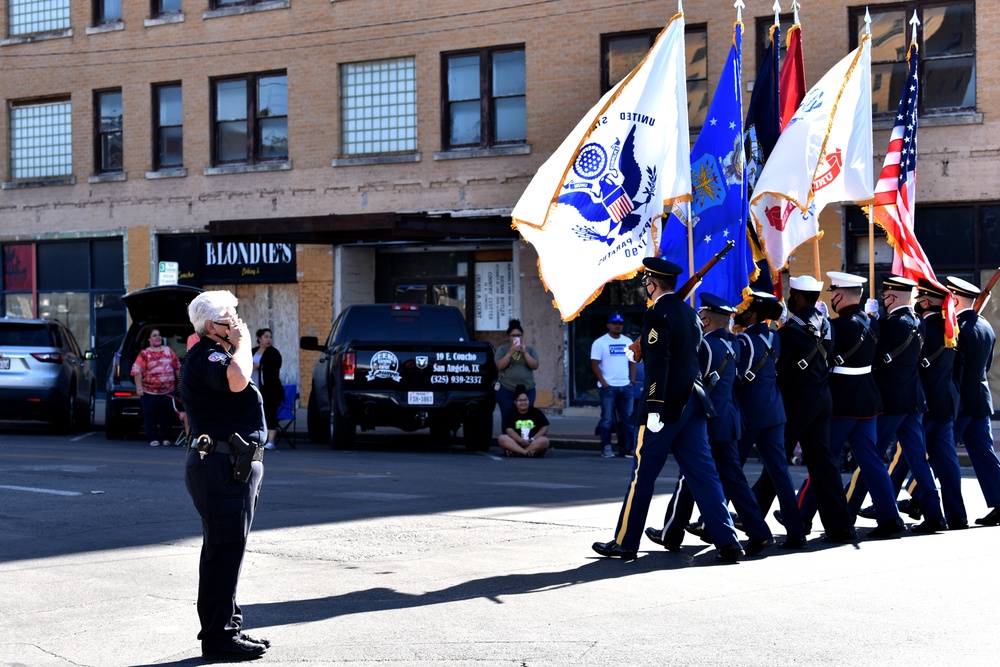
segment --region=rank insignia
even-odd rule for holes
[[[647,337],[648,344],[655,344],[658,340],[658,334],[655,329],[651,329]]]
[[[648,395],[651,396],[656,392],[656,382],[652,382],[650,385]]]

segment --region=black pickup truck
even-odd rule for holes
[[[308,404],[308,431],[312,442],[328,442],[335,449],[352,447],[357,429],[367,430],[389,425],[409,432],[428,427],[433,438],[446,440],[461,427],[467,449],[485,451],[493,442],[494,383],[497,375],[492,344],[471,340],[462,312],[451,306],[374,304],[349,306],[337,318],[324,346],[314,337],[301,337],[300,349],[323,352],[313,368],[312,389]]]

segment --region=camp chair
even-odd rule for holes
[[[283,385],[285,397],[279,406],[277,412],[277,432],[275,437],[276,445],[283,439],[291,448],[295,448],[294,442],[296,427],[296,418],[299,399],[297,384]]]

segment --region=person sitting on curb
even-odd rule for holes
[[[506,421],[502,424],[503,432],[497,439],[504,455],[509,456],[542,457],[548,449],[550,442],[546,435],[549,423],[542,411],[530,405],[530,399],[526,388],[522,385],[518,385],[514,392],[514,400],[515,410],[507,416]]]

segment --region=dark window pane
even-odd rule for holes
[[[109,290],[124,289],[124,260],[122,238],[92,240],[91,250],[92,256],[92,283],[91,287]]]
[[[85,287],[89,274],[89,243],[85,241],[79,242],[55,243],[39,243],[36,248],[39,291],[68,291]]]
[[[106,22],[117,21],[121,19],[121,0],[99,0],[99,22]]]
[[[685,34],[686,68],[686,77],[689,79],[702,79],[707,78],[708,74],[707,55],[708,55],[707,32],[699,30],[687,32]]]
[[[170,127],[161,129],[160,134],[160,140],[158,148],[158,164],[162,167],[175,167],[183,165],[183,147],[182,136],[183,132],[181,127]]]
[[[609,40],[607,46],[608,50],[607,55],[608,88],[613,87],[635,68],[649,49],[651,45],[651,38],[645,34],[640,36],[620,37]]]
[[[459,145],[478,144],[480,140],[480,106],[478,98],[472,101],[462,102],[455,102],[450,105],[450,116],[451,124],[449,145]]]
[[[907,22],[908,18],[905,12],[900,10],[878,11],[872,10],[871,14],[872,18],[871,29],[871,58],[873,62],[881,62],[905,60],[910,35],[907,31]],[[864,33],[865,28],[862,13],[858,20],[860,34]]]
[[[287,116],[287,80],[285,76],[260,77],[258,84],[258,117]]]
[[[219,161],[226,162],[246,161],[248,157],[247,152],[247,126],[245,121],[233,121],[217,124],[218,138],[218,149],[217,153]]]
[[[123,167],[123,157],[122,134],[118,132],[103,134],[101,138],[101,171],[108,172],[122,171]]]
[[[924,86],[923,93],[926,110],[960,107],[972,108],[976,105],[975,57],[965,58],[952,58],[941,60],[929,60],[924,62]]]
[[[695,128],[703,126],[705,121],[709,104],[708,81],[688,81],[687,85],[688,103],[688,112],[689,124],[691,128]]]
[[[526,137],[526,102],[524,97],[509,97],[495,100],[495,138],[497,142],[514,141],[523,141]]]
[[[247,119],[247,83],[244,79],[235,81],[226,81],[217,83],[216,93],[217,100],[216,120],[220,121],[243,120]]]
[[[159,121],[160,125],[182,125],[182,91],[181,86],[163,86],[158,89],[159,107]]]
[[[182,10],[182,4],[181,0],[159,0],[159,13],[178,12]]]
[[[972,54],[975,46],[974,12],[972,2],[934,7],[926,7],[923,12],[923,47],[921,53],[924,58]]]
[[[100,132],[108,132],[121,131],[122,127],[122,96],[121,92],[109,92],[99,94],[100,118]]]
[[[981,249],[981,261],[995,265],[1000,264],[1000,206],[988,206],[981,209],[980,241]]]
[[[914,224],[914,232],[933,266],[969,265],[975,263],[974,222],[974,209],[970,207],[935,207],[933,208],[917,208]]]
[[[480,60],[478,55],[453,57],[448,59],[448,101],[476,100],[480,99]]]
[[[525,95],[525,51],[520,51],[502,52],[493,55],[493,76],[492,81],[494,97]]]
[[[274,118],[272,119],[264,119],[259,122],[260,143],[259,156],[264,159],[270,159],[288,157],[288,143],[287,118]]]
[[[902,87],[907,79],[908,69],[906,61],[872,65],[872,113],[895,113],[898,109],[899,102],[902,94]]]

